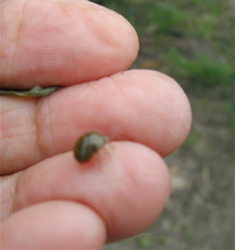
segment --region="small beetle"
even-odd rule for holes
[[[90,132],[86,134],[79,138],[75,145],[74,150],[74,155],[77,160],[82,163],[85,162],[89,161],[92,157],[99,149],[103,147],[106,142],[110,140],[109,139],[107,136],[105,136],[98,132]]]

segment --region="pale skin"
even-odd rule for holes
[[[0,88],[30,89],[36,85],[44,87],[61,85],[63,88],[43,98],[32,98],[1,96],[0,130],[1,213],[1,248],[9,249],[100,249],[106,243],[135,235],[145,230],[157,219],[166,204],[170,191],[169,173],[162,158],[175,150],[183,143],[189,132],[191,121],[191,113],[188,100],[181,88],[174,80],[156,71],[144,70],[127,70],[136,58],[139,46],[137,36],[131,25],[122,17],[111,11],[84,0],[7,0],[0,2],[1,14],[1,57]],[[75,160],[72,151],[77,138],[92,130],[100,131],[112,139],[87,163],[81,164]]]

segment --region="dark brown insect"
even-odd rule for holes
[[[106,142],[110,140],[109,139],[107,136],[105,136],[98,132],[89,132],[78,139],[77,143],[75,144],[74,151],[74,155],[77,160],[82,163],[85,162],[89,161],[92,157],[99,149],[103,147]]]

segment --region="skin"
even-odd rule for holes
[[[187,98],[178,84],[172,79],[156,71],[142,70],[126,70],[136,58],[139,47],[137,35],[129,23],[118,14],[85,0],[5,0],[0,3],[2,21],[0,29],[1,45],[1,61],[0,88],[30,89],[36,85],[44,86],[62,86],[63,88],[43,98],[32,98],[1,96],[0,130],[1,215],[1,248],[9,249],[99,249],[107,242],[118,240],[138,234],[150,226],[163,210],[170,192],[169,172],[162,158],[177,149],[184,141],[189,131],[191,122],[191,112]],[[91,160],[81,165],[73,156],[73,148],[77,138],[90,131],[99,131],[111,138],[111,142],[107,143]]]

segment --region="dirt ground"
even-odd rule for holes
[[[195,138],[170,156],[166,158],[171,173],[172,181],[172,194],[169,200],[166,208],[162,215],[154,224],[151,228],[142,234],[130,239],[107,245],[104,249],[108,250],[129,249],[185,250],[234,250],[234,204],[234,138],[233,131],[228,126],[228,122],[231,118],[224,110],[224,104],[217,99],[213,100],[210,95],[205,94],[198,96],[189,93],[189,98],[192,106],[193,114],[193,125],[191,133]]]

